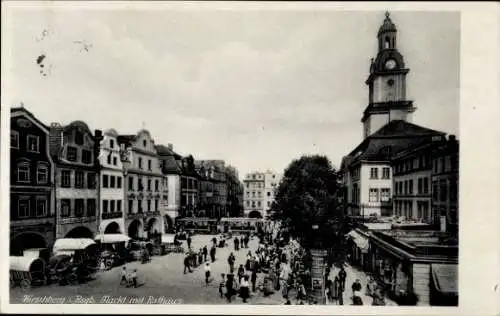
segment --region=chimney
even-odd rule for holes
[[[456,136],[454,135],[449,135],[448,140],[451,142],[456,142]]]
[[[173,144],[172,143],[168,143],[167,146],[169,150],[173,151]]]

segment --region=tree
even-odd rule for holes
[[[335,241],[335,225],[342,219],[342,211],[338,204],[339,184],[337,174],[327,157],[318,155],[306,155],[291,162],[287,168],[277,190],[276,198],[271,207],[271,212],[275,220],[280,220],[291,236],[296,238],[305,247],[330,247]]]

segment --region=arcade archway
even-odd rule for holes
[[[42,235],[37,233],[31,232],[24,232],[26,233],[21,233],[11,238],[10,245],[10,256],[22,256],[24,250],[28,249],[37,248],[47,248],[48,244],[46,238]]]
[[[104,234],[119,234],[121,233],[119,224],[115,222],[110,222],[106,227],[104,231]]]
[[[258,211],[254,211],[256,210],[252,211],[251,211],[248,216],[250,218],[261,218],[259,219],[263,218],[261,213]]]
[[[142,227],[142,223],[138,220],[137,219],[133,221],[132,221],[129,226],[128,229],[128,233],[129,237],[133,238],[137,238],[140,237],[140,231]]]
[[[159,231],[157,226],[158,224],[158,220],[155,218],[151,218],[147,221],[146,230],[149,233],[158,233]]]
[[[94,238],[92,231],[88,228],[83,226],[79,226],[77,227],[76,227],[66,234],[65,238],[86,238],[93,239],[93,236]]]
[[[170,232],[174,230],[174,223],[172,219],[168,215],[164,215],[164,228],[165,232]]]

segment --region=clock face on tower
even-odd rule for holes
[[[386,69],[392,70],[393,69],[396,67],[396,63],[395,60],[391,59],[390,59],[386,61],[385,65]]]

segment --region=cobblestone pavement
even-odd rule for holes
[[[102,303],[106,296],[113,298],[123,298],[126,303],[155,303],[160,304],[168,300],[186,304],[228,304],[225,299],[221,299],[218,292],[218,286],[220,282],[220,274],[228,272],[227,258],[230,252],[233,252],[236,258],[235,267],[244,264],[248,250],[255,251],[259,240],[255,238],[249,242],[249,249],[242,249],[234,252],[233,241],[228,241],[229,245],[224,248],[217,248],[216,261],[211,265],[213,280],[209,285],[205,285],[203,265],[194,269],[192,273],[183,274],[183,263],[184,255],[171,253],[165,256],[154,256],[150,263],[144,264],[133,262],[127,264],[128,269],[137,268],[139,282],[144,284],[137,288],[128,288],[119,285],[121,267],[117,267],[110,270],[98,273],[96,279],[84,284],[76,286],[63,286],[55,285],[36,287],[29,289],[14,288],[10,290],[10,303],[23,303],[26,294],[39,297],[65,298],[65,303],[76,303],[76,298],[88,299],[90,303]],[[247,304],[283,304],[284,301],[279,292],[265,298],[259,293],[253,293]],[[205,245],[211,245],[212,235],[197,235],[192,238],[192,247],[196,250]],[[243,304],[241,298],[235,297],[231,304]],[[263,274],[259,274],[257,283],[263,278]],[[183,245],[187,249],[185,241]]]

